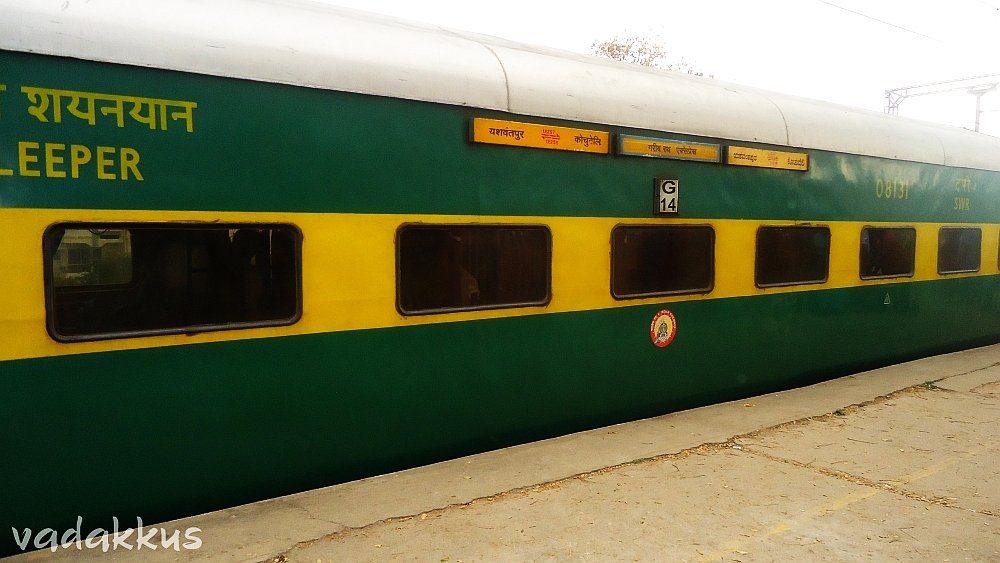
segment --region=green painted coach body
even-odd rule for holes
[[[0,529],[69,529],[81,515],[86,526],[109,528],[112,518],[157,522],[519,443],[810,383],[905,360],[999,341],[1000,140],[786,97],[782,122],[760,92],[716,85],[713,81],[630,67],[303,4],[299,9],[253,2],[274,28],[297,22],[307,27],[295,60],[259,22],[239,34],[224,30],[217,46],[196,45],[170,17],[150,39],[121,39],[158,14],[123,16],[127,3],[97,2],[98,8],[71,7],[64,15],[44,1],[0,25],[0,216],[16,244],[2,260],[4,285],[12,288],[0,316],[0,475],[3,479]],[[43,241],[51,226],[66,223],[206,222],[217,213],[223,223],[282,223],[301,229],[300,320],[283,327],[167,336],[132,335],[90,343],[54,342]],[[354,279],[353,263],[318,269],[307,261],[334,247],[392,247],[395,227],[338,238],[323,229],[347,218],[398,218],[398,223],[521,223],[552,228],[552,289],[548,305],[412,317],[399,313],[392,299],[361,304],[331,294],[340,278]],[[719,246],[714,261],[715,288],[697,295],[622,301],[609,297],[610,229],[592,236],[604,243],[587,251],[603,268],[575,270],[566,238],[611,224],[712,224]],[[471,142],[469,125],[476,117],[607,132],[611,142],[628,135],[808,154],[805,171],[689,161],[530,148]],[[738,255],[754,252],[753,229],[770,224],[831,226],[835,249],[826,283],[774,289],[758,288]],[[865,283],[857,274],[857,250],[840,244],[865,224],[921,227],[915,276]],[[979,271],[950,276],[933,271],[935,241],[921,241],[940,226],[974,227],[982,233]],[[345,47],[304,22],[313,16],[352,38],[373,27],[396,48],[418,35],[410,54],[393,53],[378,67],[378,48]],[[656,214],[655,178],[679,178],[683,192],[676,217]],[[676,319],[676,339],[663,349],[650,342],[650,319],[667,307]],[[565,81],[588,68],[613,82],[577,85],[595,98],[559,97]],[[586,303],[567,302],[573,275],[606,288]],[[423,60],[453,43],[472,44],[465,54],[448,54],[451,71]],[[370,278],[356,281],[393,292],[392,261]],[[387,322],[352,318],[343,327],[321,315],[355,317],[375,306],[383,308]],[[729,239],[730,225],[751,224],[745,245]],[[216,13],[179,15],[187,25],[236,7],[221,1]],[[38,22],[61,17],[71,40]],[[137,46],[173,39],[160,54]],[[3,537],[0,555],[19,551],[10,536]],[[568,69],[546,83],[547,68]],[[624,103],[599,109],[618,92]],[[627,100],[648,101],[645,115]],[[648,103],[661,87],[667,102]],[[496,88],[499,69],[510,83]],[[109,39],[92,46],[103,28]]]

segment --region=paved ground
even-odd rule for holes
[[[413,560],[422,561],[617,560],[720,561],[1000,561],[1000,349],[998,345],[864,373],[809,387],[557,438],[165,524],[168,529],[201,528],[202,547],[197,550],[81,552],[74,549],[28,554],[14,560],[193,560],[302,562]]]

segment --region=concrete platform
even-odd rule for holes
[[[1000,344],[872,371],[805,388],[678,413],[501,450],[158,525],[171,531],[199,527],[200,549],[78,550],[74,547],[19,555],[11,561],[351,561],[508,561],[515,560],[818,561],[1000,561]]]

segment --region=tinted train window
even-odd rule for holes
[[[547,228],[539,226],[403,225],[397,233],[397,306],[403,314],[418,314],[507,307],[545,305],[550,298],[551,260],[551,234]]]
[[[912,276],[914,272],[916,232],[914,228],[887,228],[865,227],[861,234],[860,259],[860,278],[865,279],[904,277]]]
[[[761,227],[757,233],[755,283],[759,287],[822,283],[826,281],[828,272],[830,245],[830,233],[827,227]]]
[[[946,228],[939,230],[938,261],[938,272],[942,274],[951,273],[974,272],[980,270],[981,252],[981,242],[982,234],[979,228]]]
[[[44,236],[48,324],[51,335],[60,342],[290,324],[299,318],[301,302],[299,276],[300,234],[294,227],[283,225],[219,225],[201,226],[162,224],[62,224],[49,229]]]
[[[713,285],[714,263],[714,230],[707,226],[616,226],[612,232],[612,294],[617,300],[669,294],[709,292]]]

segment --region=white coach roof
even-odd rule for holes
[[[45,54],[492,109],[521,114],[682,133],[1000,171],[1000,139],[963,130],[733,85],[713,80],[505,41],[497,38],[461,32],[299,0],[0,0],[0,49]]]

